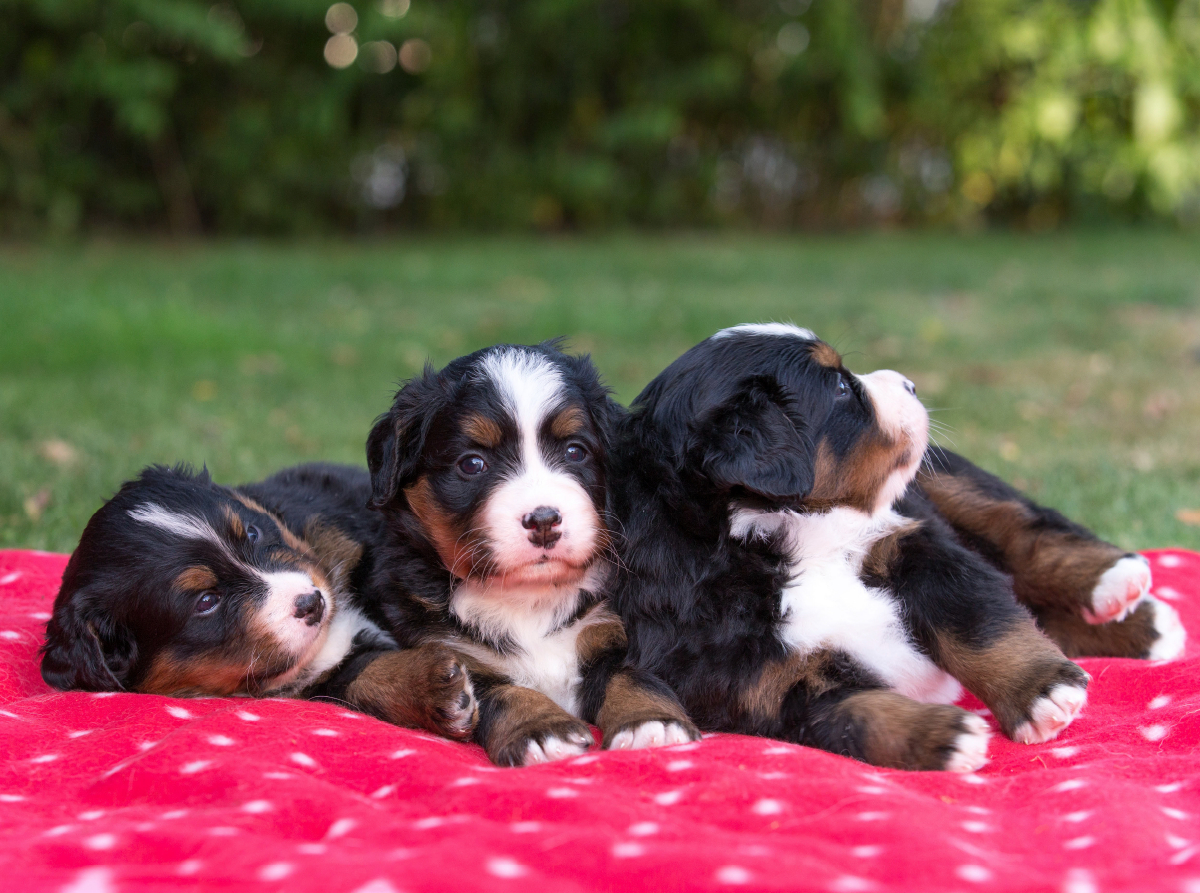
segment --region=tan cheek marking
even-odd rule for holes
[[[220,656],[204,655],[185,661],[170,654],[156,656],[146,677],[138,686],[138,692],[164,695],[191,694],[225,696],[243,691],[247,667],[243,664],[231,663]]]
[[[833,369],[840,369],[842,364],[842,359],[838,352],[825,342],[818,341],[813,344],[810,354],[814,361],[823,366]]]
[[[466,435],[481,446],[489,449],[493,449],[499,446],[503,440],[502,430],[494,420],[478,414],[473,414],[464,419],[463,430]]]
[[[558,413],[550,423],[550,434],[557,439],[565,439],[577,434],[585,429],[587,425],[587,417],[583,409],[577,406],[570,406]]]
[[[426,477],[422,477],[405,491],[408,502],[427,536],[437,551],[443,562],[456,576],[466,577],[472,568],[467,552],[468,545],[461,542],[461,536],[451,516],[442,510],[432,492],[432,487]]]
[[[186,569],[177,576],[175,583],[177,588],[187,591],[196,592],[204,592],[215,588],[218,583],[218,578],[209,568],[201,566],[194,566]]]

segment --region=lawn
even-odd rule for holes
[[[913,378],[944,431],[938,439],[1127,547],[1200,546],[1200,241],[1183,234],[1121,231],[1044,236],[899,234],[826,237],[629,235],[597,239],[414,239],[353,243],[94,244],[84,247],[0,249],[0,546],[70,551],[90,513],[124,480],[148,462],[203,462],[224,483],[255,479],[283,465],[320,458],[362,464],[364,436],[398,384],[430,358],[436,365],[486,344],[567,336],[575,349],[590,352],[624,402],[679,353],[723,326],[743,321],[788,320],[813,328],[846,354],[851,369],[897,368]]]

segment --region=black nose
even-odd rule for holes
[[[551,548],[561,537],[561,532],[552,529],[562,523],[561,513],[555,508],[544,506],[540,506],[524,516],[522,520],[523,527],[531,531],[529,538],[532,543],[543,548]]]
[[[916,386],[911,380],[905,379],[903,385],[906,391],[911,395],[916,396]]]
[[[312,626],[320,622],[323,616],[325,607],[324,599],[319,591],[314,591],[300,596],[296,599],[294,617],[298,619],[303,619],[307,625]]]

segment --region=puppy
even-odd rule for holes
[[[496,764],[516,766],[564,758],[585,752],[594,739],[583,719],[600,725],[605,747],[630,748],[690,741],[699,735],[667,686],[636,667],[623,669],[624,629],[599,594],[611,570],[611,533],[606,525],[607,455],[612,428],[620,415],[588,358],[566,356],[551,342],[536,346],[498,345],[456,360],[437,373],[431,367],[399,389],[390,412],[378,418],[367,445],[373,492],[371,504],[385,517],[388,533],[369,586],[400,644],[445,643],[467,658],[481,707],[476,737]]]
[[[432,645],[405,651],[367,615],[359,590],[371,571],[383,525],[365,506],[371,490],[366,472],[354,468],[316,464],[287,469],[257,484],[228,489],[182,467],[151,466],[119,490],[90,520],[66,568],[42,650],[42,676],[59,690],[131,691],[180,696],[281,696],[335,699],[395,724],[429,730],[461,741],[471,736],[478,713],[470,679],[460,660],[446,648]]]
[[[1085,703],[1088,676],[1042,633],[1014,595],[1012,572],[1026,601],[1092,606],[1093,620],[1112,614],[1107,595],[1079,593],[1080,587],[1106,592],[1114,573],[1127,608],[1128,567],[1142,564],[1028,502],[955,456],[925,468],[930,491],[912,485],[926,453],[929,421],[910,381],[890,370],[858,377],[846,370],[837,352],[806,330],[779,324],[726,329],[685,353],[638,396],[615,453],[616,514],[625,527],[621,561],[608,592],[629,633],[628,663],[667,681],[700,727],[778,737],[889,767],[971,771],[985,764],[989,729],[982,719],[952,705],[965,685],[989,707],[1005,734],[1026,744],[1050,740],[1071,722]],[[1057,526],[1057,540],[1040,538],[1040,531]]]

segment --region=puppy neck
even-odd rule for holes
[[[608,574],[608,562],[598,561],[589,568],[581,581],[567,586],[537,585],[504,586],[498,581],[465,580],[452,593],[449,604],[451,614],[471,633],[501,651],[517,648],[526,650],[537,641],[570,624],[590,603],[593,594],[600,591]]]

